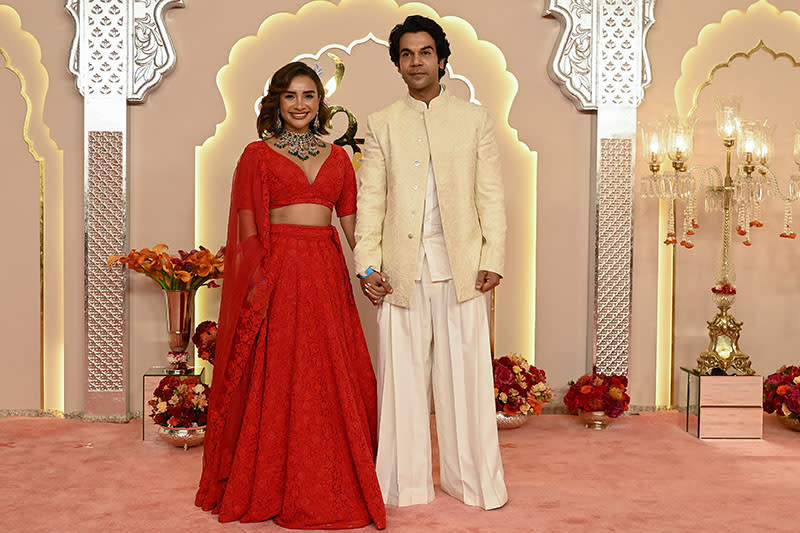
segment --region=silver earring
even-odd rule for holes
[[[312,125],[312,131],[315,133],[320,132],[319,112],[315,117],[313,122]]]
[[[281,116],[279,112],[276,117],[275,124],[275,129],[276,133],[280,133],[283,129],[283,122]]]

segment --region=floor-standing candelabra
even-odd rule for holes
[[[792,203],[800,197],[800,176],[791,176],[788,197],[782,194],[775,175],[768,166],[774,152],[774,127],[763,121],[739,119],[740,101],[738,97],[731,96],[716,99],[716,129],[726,150],[725,174],[713,166],[687,167],[693,148],[694,122],[669,119],[664,123],[645,125],[641,128],[643,150],[652,174],[642,179],[642,196],[667,200],[669,208],[665,245],[679,244],[689,249],[694,246],[692,238],[698,228],[696,210],[697,195],[702,185],[706,184],[705,210],[722,212],[722,242],[719,272],[711,292],[718,312],[708,324],[710,342],[707,349],[698,356],[696,371],[703,375],[735,373],[753,375],[749,356],[739,349],[739,339],[742,326],[729,311],[735,299],[734,273],[730,258],[733,213],[735,208],[737,219],[736,232],[743,237],[742,244],[751,246],[751,228],[761,227],[761,203],[770,192],[784,201],[784,227],[780,237],[793,239],[797,236],[792,228]],[[685,200],[682,239],[678,240],[676,226],[676,205],[678,200]],[[794,154],[795,161],[800,168],[800,124],[796,124]],[[664,153],[670,158],[673,172],[660,173]],[[731,171],[733,147],[737,147],[739,164],[734,175]]]

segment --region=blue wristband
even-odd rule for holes
[[[358,275],[359,278],[365,278],[377,271],[375,271],[370,265],[365,271],[363,275]]]

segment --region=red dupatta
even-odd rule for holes
[[[263,141],[254,141],[246,147],[238,162],[233,179],[225,255],[225,267],[218,324],[217,348],[203,459],[203,470],[195,504],[206,510],[215,509],[220,502],[230,470],[233,455],[240,430],[250,375],[245,371],[238,383],[230,383],[229,368],[243,365],[247,362],[236,360],[253,351],[236,349],[235,343],[237,327],[253,280],[263,275],[260,268],[269,255],[269,191],[263,179],[265,173]],[[255,217],[257,233],[240,241],[239,210],[252,210]]]

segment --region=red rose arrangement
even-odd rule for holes
[[[159,425],[172,428],[180,428],[206,426],[207,417],[208,399],[210,393],[210,386],[204,385],[197,376],[168,376],[163,378],[154,392],[153,398],[147,402],[151,409],[150,417]]]
[[[553,396],[553,389],[547,385],[545,372],[531,365],[521,356],[517,354],[510,354],[493,360],[493,368],[496,411],[508,416],[520,413],[528,415],[532,412],[537,415],[541,414],[543,404],[551,401]]]
[[[217,331],[217,323],[213,321],[204,321],[197,326],[194,334],[192,337],[192,341],[197,349],[197,355],[202,359],[214,364],[216,347]]]
[[[608,375],[594,373],[583,376],[574,382],[569,382],[570,388],[564,400],[569,412],[574,413],[578,411],[604,411],[606,415],[612,418],[618,417],[629,409],[630,398],[626,392],[628,381],[626,376]]]
[[[770,413],[777,412],[778,416],[784,416],[796,419],[800,418],[800,366],[788,366],[784,365],[766,378],[763,387],[763,408],[765,412]]]

